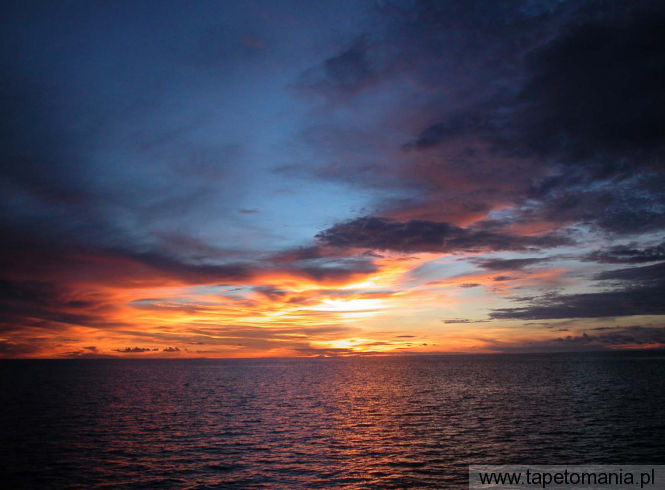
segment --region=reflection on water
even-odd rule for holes
[[[466,486],[467,464],[534,463],[544,464],[585,463],[665,463],[665,356],[662,352],[570,355],[531,355],[262,360],[188,360],[0,361],[0,386],[3,398],[0,414],[2,480],[12,485],[64,487],[107,484],[127,486],[211,487],[221,485],[254,486]]]

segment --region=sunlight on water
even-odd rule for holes
[[[0,378],[4,399],[1,410],[3,481],[31,486],[155,486],[207,488],[218,485],[313,486],[466,486],[467,464],[662,463],[665,453],[665,358],[656,354],[617,354],[348,358],[344,359],[116,361],[13,361],[0,363]]]

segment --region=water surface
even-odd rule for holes
[[[402,357],[325,359],[0,361],[0,436],[1,476],[6,486],[91,488],[97,486],[205,488],[219,486],[306,486],[397,487],[412,486],[465,487],[467,465],[520,463],[543,464],[665,464],[665,353],[640,353]]]

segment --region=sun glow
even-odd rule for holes
[[[380,309],[384,304],[383,300],[379,299],[351,299],[347,300],[343,299],[323,299],[319,305],[310,308],[310,310],[317,311],[344,312],[349,312],[372,311]]]

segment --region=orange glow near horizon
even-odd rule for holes
[[[87,280],[72,287],[69,301],[80,302],[95,298],[95,311],[85,312],[100,319],[80,326],[64,321],[55,321],[46,327],[38,323],[24,328],[22,332],[43,348],[23,357],[275,357],[373,354],[382,355],[410,352],[494,352],[506,345],[523,345],[557,337],[554,332],[527,333],[517,322],[491,321],[477,315],[479,303],[486,307],[500,306],[502,300],[525,286],[561,284],[566,271],[562,267],[512,272],[508,275],[493,271],[473,270],[437,280],[418,277],[418,271],[430,264],[454,265],[460,258],[422,253],[413,255],[385,254],[376,260],[377,271],[342,281],[319,282],[290,274],[269,273],[243,284],[217,285],[165,284],[154,286],[152,281],[144,281],[135,287],[125,285],[99,285]],[[65,308],[62,314],[75,314],[75,310]]]

